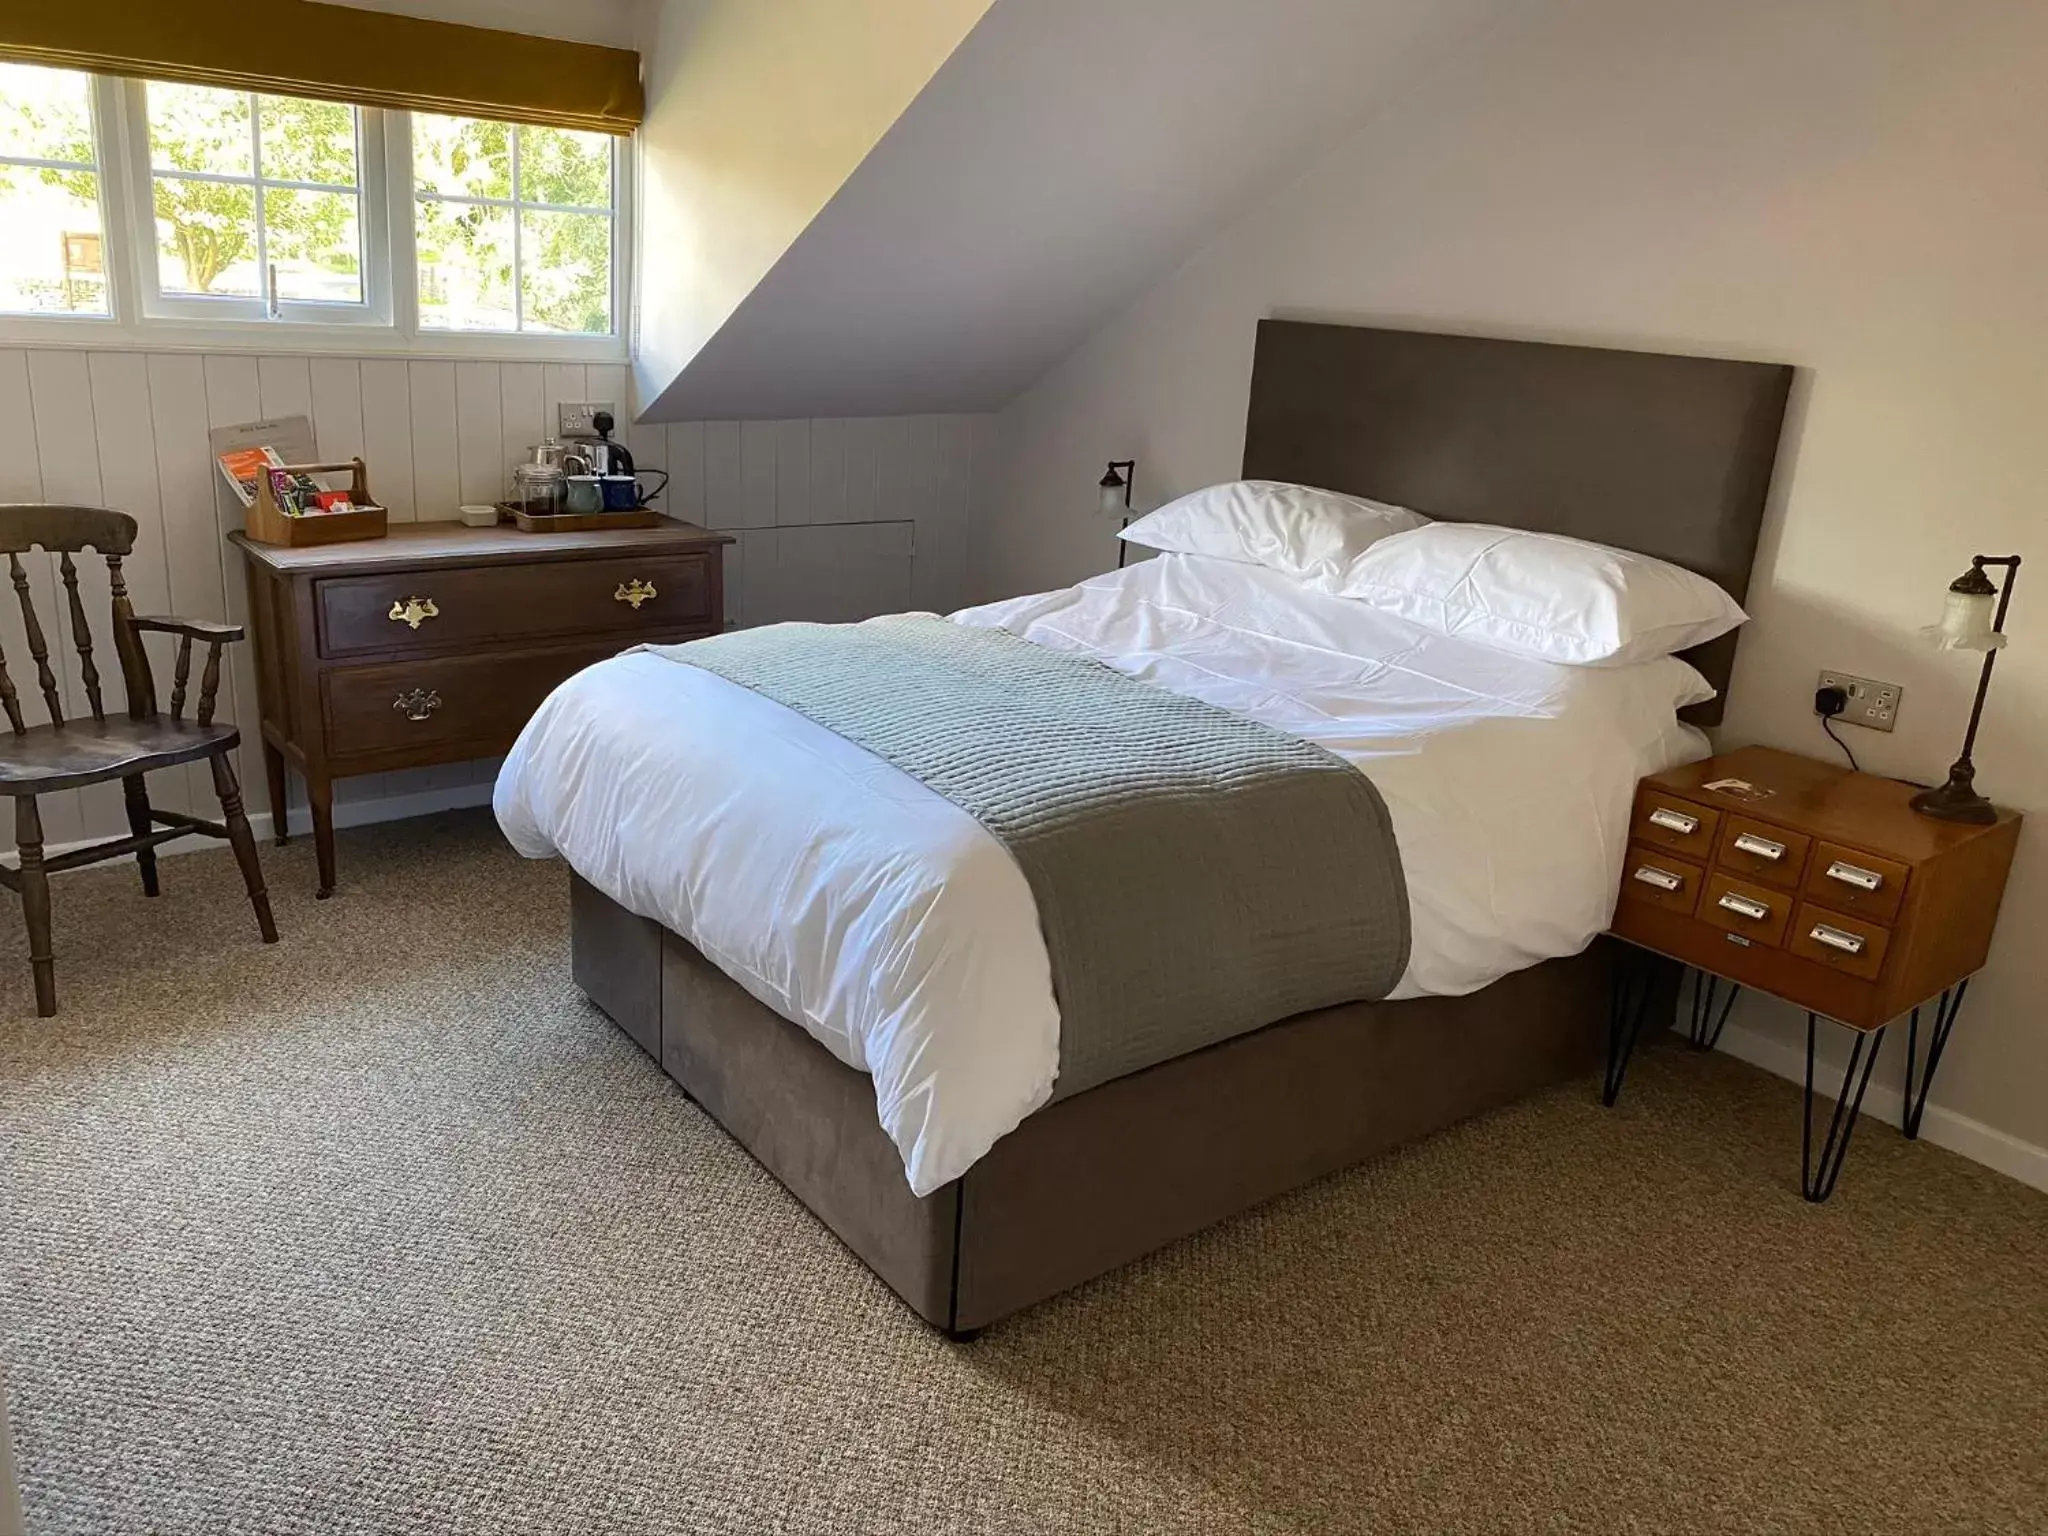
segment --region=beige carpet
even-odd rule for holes
[[[0,964],[0,1348],[11,1379],[31,1533],[345,1533],[1119,1531],[2039,1531],[2048,1525],[2048,1199],[1874,1122],[1862,1126],[1834,1203],[1810,1209],[1796,1195],[1798,1092],[1727,1059],[1666,1050],[1639,1061],[1621,1110],[1603,1112],[1584,1083],[1466,1126],[1219,1228],[955,1347],[930,1334],[571,988],[566,975],[563,872],[510,857],[480,815],[344,837],[342,895],[315,906],[308,849],[265,850],[285,942],[260,947],[228,859],[215,853],[165,861],[162,901],[146,905],[125,866],[63,879],[56,900],[62,1016],[35,1022],[13,914]]]

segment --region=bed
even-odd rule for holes
[[[1689,698],[1653,667],[1609,671],[1477,661],[1462,643],[1422,644],[1341,598],[1311,600],[1259,569],[1166,556],[1065,589],[957,615],[1276,725],[1364,765],[1385,799],[1409,869],[1415,943],[1388,1000],[1316,1009],[1056,1099],[1060,1028],[1022,879],[967,815],[848,741],[730,682],[649,652],[620,658],[571,681],[537,716],[499,781],[498,816],[520,851],[571,860],[573,972],[580,987],[918,1313],[958,1337],[1284,1190],[1585,1069],[1604,1031],[1608,957],[1600,944],[1634,777],[1703,753],[1703,739],[1672,715]],[[1766,500],[1791,370],[1771,365],[1268,320],[1258,331],[1244,459],[1246,478],[1303,482],[1417,507],[1433,517],[1561,532],[1655,555],[1744,593]],[[1715,720],[1733,661],[1732,635],[1686,657],[1719,693],[1688,708],[1695,723]],[[868,934],[861,927],[876,909],[917,912],[916,924]]]

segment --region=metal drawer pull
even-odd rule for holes
[[[1699,828],[1699,818],[1668,808],[1660,807],[1651,812],[1648,819],[1652,824],[1684,835],[1693,835]]]
[[[440,616],[438,608],[432,597],[410,596],[402,602],[394,601],[388,615],[389,620],[406,623],[412,630],[417,631],[424,621]]]
[[[1828,878],[1868,891],[1876,891],[1882,886],[1883,878],[1880,873],[1842,861],[1832,862],[1826,871]]]
[[[1784,857],[1787,851],[1787,845],[1752,833],[1740,833],[1734,840],[1734,847],[1738,850],[1766,860],[1776,861]]]
[[[1751,920],[1765,920],[1771,915],[1769,904],[1730,891],[1718,897],[1717,906]]]
[[[403,714],[408,721],[426,721],[444,702],[436,690],[415,688],[396,697],[393,702],[393,708]]]
[[[1845,931],[1825,923],[1818,923],[1811,931],[1810,937],[1817,942],[1851,955],[1860,954],[1867,942],[1863,936]]]
[[[1671,872],[1652,866],[1643,866],[1634,871],[1632,879],[1668,892],[1675,892],[1683,887],[1684,882],[1682,877]]]
[[[650,582],[637,578],[629,582],[620,584],[614,594],[614,600],[626,603],[636,612],[643,603],[658,596],[657,588]]]

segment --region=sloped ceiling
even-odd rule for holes
[[[1409,86],[1521,0],[997,0],[850,176],[727,319],[668,381],[641,376],[642,417],[657,420],[830,416],[989,410],[1001,407],[1162,272],[1187,257],[1237,209],[1277,184],[1393,92]],[[659,251],[643,255],[642,289],[655,294],[667,277]]]

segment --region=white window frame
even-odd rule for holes
[[[385,112],[354,106],[359,240],[363,299],[356,303],[287,300],[166,293],[161,285],[152,188],[157,175],[151,159],[146,81],[118,81],[128,126],[131,251],[144,320],[184,320],[204,324],[235,323],[389,328],[393,322],[389,225],[388,159],[384,148]],[[259,207],[264,188],[333,191],[331,187],[262,177],[257,114],[251,111],[251,175],[170,171],[169,178],[252,187]],[[259,210],[256,257],[260,271],[264,264],[263,226]]]
[[[626,284],[629,270],[627,255],[631,242],[628,189],[631,141],[613,140],[609,217],[612,223],[610,276],[611,330],[608,334],[556,332],[520,329],[512,331],[479,331],[417,326],[420,337],[498,338],[548,342],[588,342],[624,339],[631,310]],[[511,138],[511,198],[494,198],[419,192],[412,165],[411,116],[406,113],[404,127],[407,200],[407,244],[416,240],[418,207],[421,202],[500,208],[512,213],[515,257],[513,279],[515,313],[524,327],[525,299],[521,277],[524,265],[522,212],[529,211],[590,215],[602,211],[582,206],[549,204],[520,198],[518,133]],[[417,320],[418,261],[415,247],[404,265],[414,287],[411,310]]]
[[[169,301],[201,306],[191,313],[155,312],[145,301],[144,267],[155,268],[155,224],[148,177],[147,120],[138,82],[96,77],[91,80],[109,316],[0,312],[0,345],[128,347],[162,350],[357,356],[390,355],[574,363],[628,363],[639,298],[633,286],[638,144],[635,138],[618,139],[613,152],[612,335],[581,335],[536,331],[500,332],[423,329],[418,325],[414,179],[410,113],[358,107],[359,125],[378,119],[375,132],[360,126],[358,174],[364,197],[362,220],[366,297],[381,288],[386,306],[378,318],[339,321],[323,312],[339,306],[289,303],[281,319],[264,315],[260,302],[243,300],[245,315],[227,316],[209,299]],[[370,195],[373,177],[381,186],[381,196]]]
[[[121,313],[121,282],[114,269],[121,264],[121,252],[127,243],[116,240],[111,215],[113,200],[106,193],[106,122],[100,107],[100,77],[86,75],[86,119],[92,123],[92,163],[89,167],[72,160],[40,160],[34,156],[0,156],[0,166],[11,166],[17,170],[90,170],[100,209],[100,281],[106,290],[106,313],[102,315],[69,309],[0,309],[0,324],[19,322],[71,322],[102,328]]]

